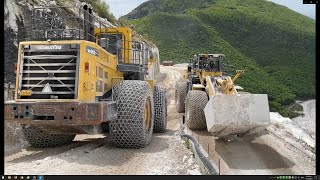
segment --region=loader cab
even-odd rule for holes
[[[198,59],[199,65],[199,69],[206,72],[221,72],[222,64],[223,61],[225,56],[222,54],[199,54]]]
[[[109,27],[107,28],[95,28],[94,32],[99,42],[96,42],[100,45],[105,46],[105,49],[110,53],[116,55],[117,59],[117,70],[124,73],[124,79],[127,80],[135,80],[133,79],[143,80],[147,77],[148,65],[149,61],[151,62],[158,58],[158,55],[152,53],[152,48],[146,42],[142,41],[136,37],[133,36],[134,34],[133,30],[129,27]]]
[[[98,42],[99,46],[100,46],[110,53],[116,55],[119,49],[120,51],[122,47],[121,41],[122,39],[122,35],[120,34],[109,34],[103,33],[98,35]]]
[[[116,55],[117,55],[119,62],[128,63],[132,63],[132,53],[130,53],[132,50],[132,46],[133,42],[132,37],[132,30],[128,27],[110,27],[106,28],[95,28],[94,33],[97,40],[97,42],[95,42],[101,46],[105,46],[104,48],[110,53]]]
[[[122,52],[121,54],[122,48],[122,34],[112,34],[102,33],[97,36],[97,44],[107,51],[108,52],[114,55],[116,55],[119,60],[123,59],[122,58]]]

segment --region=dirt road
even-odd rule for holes
[[[180,79],[180,75],[177,71],[169,70],[163,67],[162,72],[159,78],[160,84],[164,85],[167,89],[168,106],[168,117],[167,132],[162,134],[154,134],[150,145],[142,149],[123,149],[117,148],[111,145],[108,135],[97,135],[93,136],[85,135],[78,135],[72,144],[61,147],[46,149],[38,149],[27,146],[19,147],[13,150],[7,146],[5,154],[5,174],[38,174],[55,175],[59,174],[66,175],[86,175],[127,174],[138,174],[142,175],[155,174],[164,175],[168,174],[177,175],[186,175],[201,174],[199,166],[195,164],[192,153],[183,143],[179,135],[181,116],[176,111],[174,107],[174,89],[176,81]]]
[[[191,174],[201,174],[199,168],[195,163],[191,152],[188,150],[179,136],[179,131],[182,114],[177,113],[174,104],[174,92],[175,84],[181,77],[183,67],[170,67],[164,66],[160,68],[162,73],[159,78],[160,84],[164,85],[167,89],[168,107],[168,119],[167,132],[163,134],[154,134],[151,143],[148,147],[141,149],[121,149],[113,147],[108,136],[91,136],[85,135],[77,136],[74,143],[63,147],[48,149],[37,149],[29,147],[21,147],[16,150],[6,151],[5,160],[5,174],[64,174],[68,175],[77,174],[95,175],[112,174],[174,174],[178,175]],[[300,150],[285,141],[284,138],[300,143],[299,141],[279,127],[272,125],[270,128],[274,129],[274,132],[279,132],[280,136],[274,134],[267,130],[255,135],[249,136],[242,139],[232,136],[222,139],[215,139],[206,131],[187,131],[191,134],[199,141],[201,146],[207,151],[211,159],[218,165],[220,161],[220,173],[225,175],[230,174],[274,175],[283,174],[289,175],[302,174],[315,174],[315,161]]]

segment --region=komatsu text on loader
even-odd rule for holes
[[[237,135],[242,136],[257,132],[264,129],[266,126],[270,125],[270,118],[267,94],[253,94],[240,92],[236,91],[243,88],[234,84],[234,83],[244,71],[238,70],[236,74],[233,78],[223,75],[222,70],[222,66],[225,55],[223,54],[198,54],[193,57],[184,76],[185,80],[176,84],[176,90],[175,94],[176,102],[176,108],[179,113],[185,112],[185,122],[188,128],[193,130],[200,129],[206,129],[215,136],[222,137],[229,135]]]
[[[109,132],[114,145],[118,147],[127,147],[138,148],[147,146],[151,140],[153,132],[162,132],[166,130],[167,115],[165,93],[165,88],[155,84],[155,78],[159,71],[159,53],[157,47],[134,36],[134,32],[128,27],[110,27],[99,18],[94,15],[90,5],[86,4],[80,7],[48,7],[34,8],[32,16],[32,33],[28,41],[19,43],[18,59],[16,73],[16,81],[15,100],[5,102],[5,121],[21,124],[23,133],[31,145],[37,147],[51,147],[58,146],[72,142],[76,134],[93,134]]]

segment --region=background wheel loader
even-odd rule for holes
[[[270,116],[269,111],[268,98],[266,94],[255,94],[243,93],[236,91],[243,88],[234,84],[234,83],[244,71],[238,70],[233,78],[223,75],[222,70],[223,61],[225,56],[222,54],[200,54],[193,57],[188,65],[186,73],[184,76],[185,81],[176,83],[176,90],[175,94],[177,111],[181,113],[185,112],[185,122],[188,128],[193,130],[200,129],[206,129],[215,136],[222,137],[229,135],[238,135],[242,136],[253,133],[258,132],[266,127],[270,124]]]
[[[50,7],[34,8],[32,16],[32,33],[27,41],[19,43],[18,59],[16,73],[15,100],[5,102],[5,121],[21,124],[23,133],[30,144],[36,147],[51,147],[58,146],[72,142],[76,134],[93,134],[110,132],[112,143],[118,147],[127,147],[138,148],[147,146],[151,140],[153,132],[164,132],[166,128],[167,116],[165,92],[164,87],[155,84],[155,78],[159,72],[159,53],[157,47],[149,43],[135,37],[134,32],[128,27],[109,27],[98,18],[93,15],[93,11],[89,5],[85,4],[81,7]],[[74,12],[74,16],[65,12]]]

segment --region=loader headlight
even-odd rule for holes
[[[30,49],[30,45],[23,45],[23,49]]]

